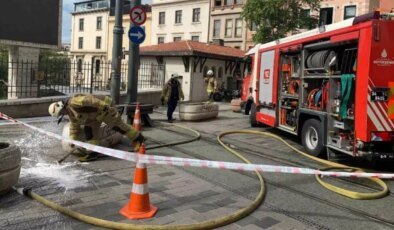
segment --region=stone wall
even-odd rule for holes
[[[18,99],[4,100],[0,100],[0,112],[5,114],[14,118],[23,118],[32,117],[49,116],[48,112],[48,108],[50,104],[57,101],[66,99],[68,96],[55,96],[57,97],[35,98]],[[149,90],[151,91],[138,92],[138,101],[142,103],[146,103],[155,105],[159,105],[161,102],[160,100],[161,90]],[[125,103],[126,99],[126,94],[121,92],[120,103]]]

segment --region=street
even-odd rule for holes
[[[228,170],[148,165],[150,202],[160,209],[154,218],[135,221],[126,219],[117,212],[129,201],[135,163],[108,157],[87,163],[79,163],[74,156],[70,156],[60,165],[54,163],[64,155],[59,141],[33,132],[27,128],[17,125],[5,125],[1,123],[0,133],[22,149],[22,172],[17,187],[30,187],[35,192],[61,205],[84,214],[107,220],[135,224],[174,225],[191,224],[228,215],[251,204],[260,190],[259,182],[255,174]],[[261,206],[249,216],[220,228],[225,229],[392,229],[394,225],[393,193],[379,200],[352,200],[327,190],[317,183],[313,176],[272,173],[263,173],[266,189],[266,196]],[[235,162],[242,162],[238,158],[226,151],[216,140],[218,134],[225,131],[242,129],[265,130],[281,135],[294,146],[301,149],[298,139],[282,132],[265,128],[250,128],[248,116],[232,112],[227,104],[220,104],[220,111],[217,119],[200,122],[181,122],[178,117],[175,123],[192,128],[200,132],[202,136],[200,140],[187,144],[149,150],[146,154]],[[0,228],[8,229],[97,229],[97,227],[83,223],[58,213],[41,204],[15,192],[11,192],[0,200]],[[322,168],[322,166],[299,155],[277,141],[259,136],[236,134],[225,137],[224,141],[253,163],[314,168]],[[165,120],[165,107],[159,107],[151,117],[155,122],[155,128],[144,128],[144,134],[147,138],[147,147],[192,138],[193,134],[179,128],[158,122]],[[376,191],[376,186],[363,179],[323,179],[352,190],[364,192]],[[49,117],[34,119],[23,119],[28,123],[54,133],[60,134],[62,129]],[[394,189],[394,181],[386,181],[390,189]],[[119,148],[126,149],[129,144],[125,140]],[[363,162],[352,165],[367,165]],[[344,163],[351,163],[349,159]]]

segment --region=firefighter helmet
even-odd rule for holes
[[[64,103],[61,101],[57,101],[59,102],[55,102],[50,105],[48,111],[51,116],[55,117],[59,117],[61,115],[61,111],[62,111],[64,107]]]
[[[207,72],[207,76],[213,76],[213,71],[212,70],[208,70]]]

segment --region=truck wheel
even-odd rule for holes
[[[253,102],[251,105],[250,113],[251,111],[250,116],[250,123],[252,127],[259,127],[260,125],[256,119],[256,106]]]
[[[307,153],[313,156],[317,156],[321,155],[324,151],[323,140],[323,131],[321,126],[321,122],[315,119],[308,119],[304,124],[302,128],[301,139],[302,139],[302,143]]]

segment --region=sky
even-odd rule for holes
[[[77,2],[81,2],[83,0],[63,0],[62,28],[62,43],[65,44],[69,44],[71,39],[70,40],[71,34],[71,12],[73,11],[74,7],[73,3]],[[151,0],[142,0],[142,3],[150,3],[153,1]]]

